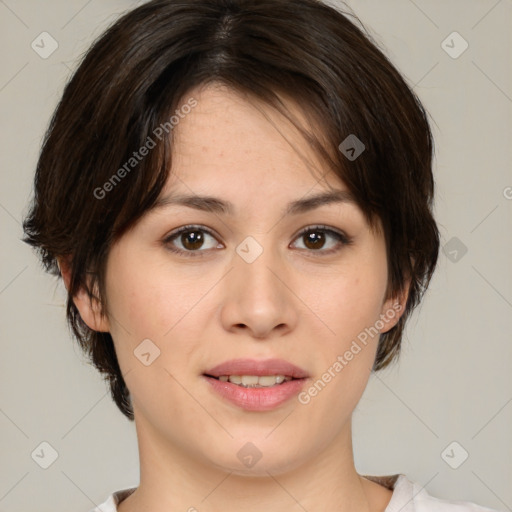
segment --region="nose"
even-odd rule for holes
[[[295,328],[298,317],[298,305],[299,301],[293,290],[290,273],[285,266],[285,262],[279,261],[279,255],[266,248],[253,262],[249,262],[235,253],[233,260],[233,268],[226,277],[221,312],[221,321],[225,330],[235,333],[240,332],[258,339],[266,339],[286,334]]]

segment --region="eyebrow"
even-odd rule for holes
[[[157,200],[152,209],[159,209],[171,205],[176,205],[188,207],[197,210],[227,215],[234,215],[235,209],[233,203],[210,196],[188,195],[174,195],[170,194]],[[283,215],[295,215],[307,212],[325,205],[337,203],[342,203],[357,204],[351,192],[344,190],[335,190],[321,193],[290,202],[283,211]]]

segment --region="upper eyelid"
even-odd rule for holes
[[[212,230],[201,225],[187,225],[176,229],[164,236],[164,241],[172,239],[184,232],[196,230],[205,232],[213,237],[218,238],[218,235]]]
[[[295,237],[296,237],[309,231],[312,231],[316,229],[334,233],[348,238],[350,237],[342,230],[330,226],[319,224],[313,224],[300,229],[294,236]]]

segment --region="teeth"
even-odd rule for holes
[[[245,376],[241,376],[241,381],[242,385],[246,386],[251,386],[258,385],[259,383],[259,377],[257,376],[247,376],[243,375]]]
[[[245,387],[269,387],[273,386],[277,384],[281,384],[282,382],[291,380],[293,378],[282,375],[257,376],[245,375],[241,376],[237,375],[233,375],[229,376],[219,376],[219,380],[223,382],[229,382]]]

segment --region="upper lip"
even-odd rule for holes
[[[308,377],[307,371],[291,363],[281,359],[267,359],[263,360],[247,359],[240,358],[226,361],[206,371],[204,374],[210,376],[214,377],[236,375],[250,375],[257,376],[282,375],[299,379]]]

